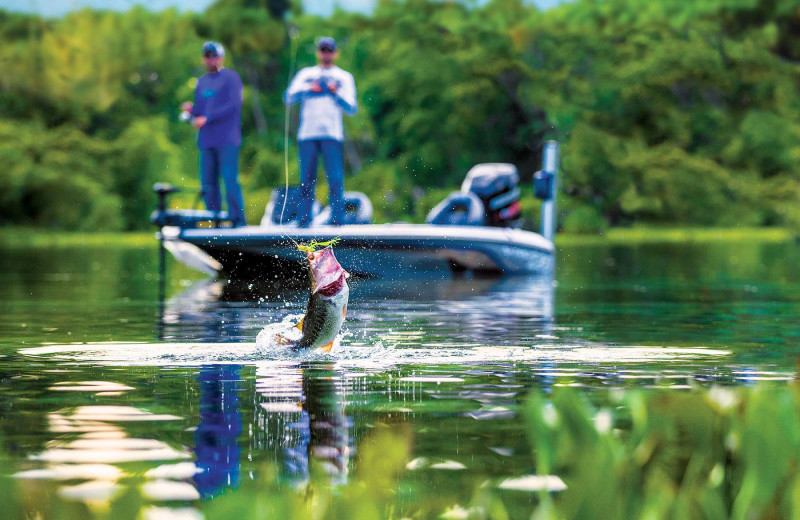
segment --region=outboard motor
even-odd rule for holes
[[[372,222],[373,208],[370,200],[364,193],[353,191],[344,192],[343,200],[345,208],[345,213],[342,218],[341,225],[369,224]],[[330,206],[326,206],[313,221],[314,225],[325,225],[329,223],[331,211]]]
[[[430,211],[426,218],[427,224],[448,225],[484,225],[485,219],[483,204],[479,197],[472,193],[453,192],[446,199],[441,202]]]
[[[520,227],[520,190],[518,186],[519,178],[516,167],[508,163],[483,163],[474,166],[467,174],[461,188],[461,193],[474,193],[481,201],[485,209],[486,218],[484,225],[498,227]]]
[[[261,226],[267,226],[285,224],[296,224],[299,219],[298,213],[300,197],[300,186],[289,186],[287,191],[286,187],[278,187],[273,189],[263,217],[261,221]],[[314,201],[312,208],[312,221],[321,211],[321,205],[318,201]],[[286,199],[285,208],[284,207],[284,199]]]

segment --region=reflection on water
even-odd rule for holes
[[[346,484],[351,450],[349,431],[353,423],[345,414],[341,374],[330,364],[308,363],[282,370],[256,371],[254,388],[244,382],[241,365],[230,364],[201,366],[193,373],[186,373],[184,382],[197,398],[197,426],[182,429],[193,433],[192,444],[171,444],[158,439],[158,428],[137,429],[134,424],[169,422],[193,423],[187,418],[125,405],[89,405],[49,412],[44,450],[28,453],[26,466],[33,466],[15,473],[17,479],[59,482],[58,493],[62,498],[79,501],[98,507],[111,501],[131,485],[135,485],[144,499],[157,503],[189,502],[221,494],[227,489],[238,487],[242,477],[242,464],[255,460],[273,459],[280,463],[285,482],[295,488],[306,486],[318,470],[330,485]],[[138,392],[134,387],[109,381],[78,381],[52,383],[48,389],[53,392],[89,392],[107,399],[119,399],[127,392]],[[141,477],[141,470],[131,471],[132,464],[151,466]],[[253,417],[245,429],[242,417]],[[243,446],[247,446],[247,460],[243,460]],[[248,476],[253,479],[252,464]]]
[[[156,414],[135,407],[119,405],[78,406],[75,410],[60,410],[47,414],[49,432],[56,436],[46,442],[44,451],[29,454],[28,459],[43,464],[37,468],[16,473],[16,477],[22,479],[41,479],[61,481],[82,481],[78,484],[67,484],[60,487],[59,494],[64,498],[95,503],[109,501],[124,488],[119,482],[129,474],[120,466],[137,462],[160,462],[190,459],[191,455],[186,450],[174,447],[158,439],[133,436],[126,426],[131,423],[156,423],[164,421],[180,421],[180,417],[168,414]],[[142,487],[143,493],[151,498],[161,500],[192,500],[198,497],[196,490],[183,483],[155,479]],[[78,389],[92,391],[98,388],[133,389],[124,385],[97,381],[90,385],[73,385],[70,391]],[[51,388],[61,390],[67,387],[57,385]],[[116,395],[122,392],[112,392]]]
[[[258,405],[257,424],[264,433],[263,446],[277,448],[285,480],[295,488],[305,486],[309,481],[312,469],[323,471],[330,484],[343,484],[347,480],[350,451],[349,420],[345,414],[341,375],[330,363],[307,363],[294,367],[288,367],[284,370],[256,370],[256,386]]]
[[[203,498],[219,494],[225,487],[238,486],[240,479],[239,461],[240,457],[238,438],[242,431],[242,420],[239,408],[239,395],[242,390],[240,374],[241,367],[237,365],[212,365],[201,367],[197,377],[200,396],[200,421],[195,432],[195,451],[197,470],[193,477],[194,482]]]
[[[427,280],[402,282],[375,280],[357,280],[351,284],[351,300],[344,329],[354,340],[369,340],[388,332],[411,331],[424,334],[423,340],[439,343],[479,342],[487,339],[513,344],[549,333],[553,318],[554,284],[552,279],[545,277],[505,277],[507,278]],[[206,279],[198,282],[166,302],[159,323],[159,338],[165,341],[204,341],[208,342],[253,341],[259,331],[267,325],[280,322],[288,315],[303,315],[308,296],[308,289],[289,289],[276,291],[271,284],[261,285],[254,282],[231,282],[215,279]]]
[[[471,492],[490,480],[514,492],[561,489],[557,476],[530,476],[534,465],[521,408],[531,393],[548,393],[558,386],[623,389],[633,387],[674,391],[704,385],[745,385],[760,381],[786,382],[794,377],[800,300],[797,251],[761,246],[745,251],[696,245],[685,248],[578,248],[560,253],[558,286],[548,278],[461,279],[396,282],[363,279],[352,284],[350,308],[338,351],[324,356],[263,350],[254,341],[265,326],[294,321],[304,312],[308,292],[265,284],[240,284],[208,279],[189,284],[158,307],[145,261],[122,253],[87,262],[84,251],[65,257],[60,272],[37,278],[22,261],[0,254],[12,282],[0,286],[6,311],[0,319],[7,343],[0,368],[0,427],[4,450],[12,456],[7,472],[42,485],[27,506],[46,517],[49,492],[97,507],[134,488],[152,505],[152,514],[196,517],[198,500],[219,495],[245,481],[263,479],[265,466],[279,468],[282,486],[303,489],[319,481],[336,487],[347,482],[364,439],[385,426],[409,429],[412,447],[403,478],[413,486],[448,491],[458,503],[469,503]],[[123,267],[110,274],[97,267],[109,263]],[[31,265],[43,266],[43,259],[32,258]]]

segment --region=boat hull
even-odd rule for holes
[[[303,229],[288,227],[247,227],[227,229],[183,229],[173,238],[195,245],[220,263],[225,274],[235,278],[263,279],[267,277],[307,277],[304,253],[298,250],[294,242],[323,241],[339,237],[340,241],[335,247],[338,260],[353,276],[387,278],[450,276],[454,272],[470,272],[478,274],[547,274],[553,272],[554,258],[553,244],[536,233],[515,229],[468,226],[443,226],[404,224],[386,224],[382,225],[325,226]]]

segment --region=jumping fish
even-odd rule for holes
[[[335,258],[332,247],[328,246],[323,249],[316,251],[307,250],[307,257],[311,282],[311,291],[305,315],[296,326],[302,333],[302,337],[298,340],[289,340],[279,335],[279,342],[298,349],[304,348],[319,349],[325,352],[329,352],[346,316],[349,293],[349,289],[346,279],[350,276],[341,266]]]

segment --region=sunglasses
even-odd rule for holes
[[[327,53],[331,53],[335,52],[335,50],[328,47],[323,47],[319,49],[320,52]]]
[[[216,53],[210,52],[208,52],[203,55],[206,58],[213,58],[218,57]]]

